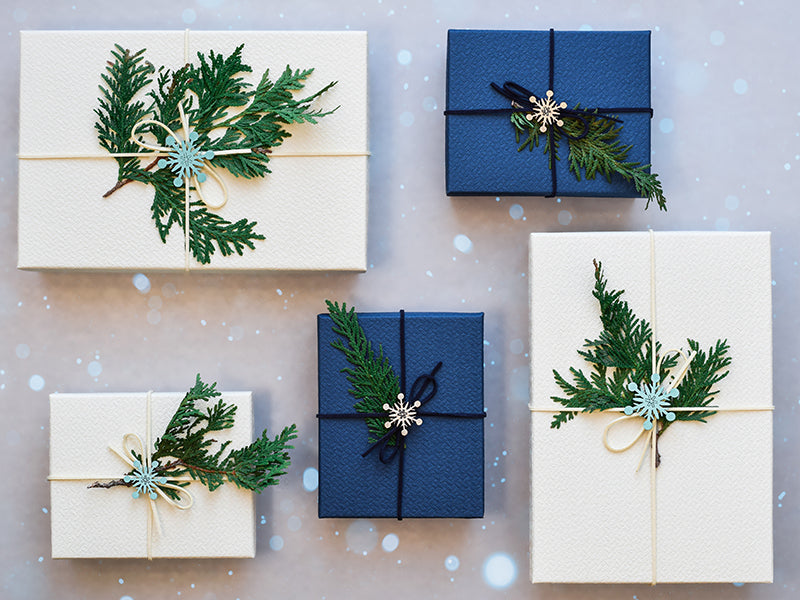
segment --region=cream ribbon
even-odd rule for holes
[[[152,391],[148,391],[146,409],[146,438],[144,442],[136,433],[127,433],[123,435],[121,452],[116,446],[109,444],[108,448],[133,470],[140,470],[132,459],[135,450],[142,458],[141,467],[145,473],[151,473],[152,457],[151,425],[152,421]],[[152,487],[153,491],[172,507],[182,510],[186,510],[192,507],[194,501],[190,492],[185,488],[166,481],[193,481],[192,476],[165,476],[154,479]],[[149,507],[147,523],[146,548],[146,556],[148,560],[152,560],[152,542],[154,525],[158,536],[162,533],[157,505],[154,498],[148,495],[147,499]],[[49,475],[48,481],[97,481],[118,479],[118,477],[96,477],[61,475]],[[180,498],[176,501],[168,496],[162,489],[170,489],[176,492]],[[135,440],[136,444],[134,447],[129,446],[129,440]]]
[[[623,446],[613,446],[608,439],[609,430],[615,425],[631,419],[643,418],[638,415],[625,415],[611,421],[604,429],[602,437],[603,443],[607,450],[617,453],[626,451],[635,445],[644,435],[648,435],[648,442],[644,448],[635,472],[640,470],[646,452],[650,449],[650,515],[651,547],[651,585],[656,585],[657,581],[657,491],[656,478],[657,434],[658,430],[657,421],[649,431],[643,428],[639,432],[631,441]],[[678,386],[686,374],[695,355],[691,352],[687,353],[679,349],[665,351],[660,358],[656,358],[657,337],[656,330],[656,275],[654,230],[650,229],[650,300],[652,373],[659,374],[664,359],[671,354],[677,354],[685,360],[676,374],[668,374],[662,386],[667,393]],[[758,406],[720,407],[710,405],[691,407],[669,407],[669,412],[738,412],[773,411],[775,406]],[[563,412],[584,412],[576,409],[541,408],[529,405],[530,412],[558,413]],[[624,412],[626,408],[613,408],[602,411],[615,413]]]
[[[140,147],[153,151],[149,153],[113,153],[109,152],[102,154],[83,153],[69,154],[18,154],[19,160],[85,159],[93,159],[110,157],[117,158],[138,158],[143,159],[170,155],[175,149],[151,145],[136,140],[135,134],[140,127],[151,123],[166,130],[178,142],[182,141],[166,125],[156,120],[148,119],[136,123],[131,130],[131,141]],[[223,181],[210,165],[210,158],[203,160],[203,171],[207,171],[221,186],[223,193],[222,203],[214,204],[208,202],[202,193],[196,176],[192,175],[191,179],[202,203],[212,210],[222,208],[227,202],[227,189]],[[184,224],[184,240],[185,270],[190,271],[190,179],[185,177]],[[270,158],[283,157],[297,158],[320,157],[370,157],[370,152],[351,152],[317,153],[303,152],[305,153],[270,153]],[[185,143],[189,142],[191,134],[188,122],[181,103],[178,104]],[[213,151],[214,156],[251,153],[253,149],[247,148]],[[184,34],[184,63],[189,63],[189,37],[190,29],[185,29]]]

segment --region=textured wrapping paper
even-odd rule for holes
[[[132,499],[132,488],[121,486],[108,489],[87,489],[93,481],[121,478],[130,468],[109,449],[110,444],[122,451],[123,435],[136,432],[144,441],[146,422],[146,393],[103,394],[53,394],[50,398],[50,476],[86,478],[72,481],[51,480],[51,529],[53,558],[143,558],[147,556],[147,525],[149,501],[143,498]],[[186,488],[194,498],[194,505],[185,511],[171,507],[159,497],[156,501],[162,531],[160,535],[154,530],[152,534],[152,556],[182,558],[219,557],[252,558],[255,554],[255,500],[252,492],[227,483],[212,492],[195,480]],[[213,433],[219,443],[230,440],[232,449],[249,445],[254,437],[251,392],[224,392],[221,398],[237,407],[235,428]],[[152,423],[153,441],[162,434],[185,394],[176,393],[152,393]]]
[[[256,231],[267,239],[255,242],[256,249],[224,258],[217,250],[208,266],[191,260],[191,269],[232,270],[366,270],[367,168],[367,37],[365,32],[218,32],[192,31],[188,33],[189,56],[195,64],[197,52],[217,51],[227,55],[244,42],[243,61],[254,69],[242,77],[255,86],[267,67],[273,80],[287,67],[315,69],[302,92],[313,93],[331,81],[339,83],[315,101],[314,107],[339,110],[313,125],[304,124],[287,126],[292,135],[274,150],[267,177],[249,180],[221,171],[229,192],[228,204],[216,212],[233,222],[243,218],[257,221]],[[166,245],[161,242],[150,213],[154,188],[138,183],[128,184],[106,199],[101,196],[117,182],[117,163],[111,156],[95,159],[19,160],[19,268],[36,269],[166,270],[184,268],[183,226],[171,229]],[[145,59],[174,69],[184,64],[184,32],[91,32],[21,31],[20,127],[19,156],[48,154],[108,154],[98,143],[95,125],[101,79],[115,43],[134,51],[146,47]],[[278,157],[282,154],[315,153],[331,156]],[[357,156],[333,156],[341,153],[362,154]]]
[[[657,470],[656,582],[772,582],[772,415],[771,411],[718,412],[705,423],[675,422],[658,442],[662,461]],[[606,413],[580,414],[557,430],[549,428],[553,413],[532,411],[531,572],[532,582],[651,582],[651,521],[649,455],[638,474],[636,470],[644,441],[619,455],[607,451],[602,442],[603,428],[620,414]],[[714,387],[720,391],[712,403],[721,407],[771,407],[772,398],[770,233],[665,232],[655,234],[657,337],[663,348],[681,348],[692,337],[705,351],[719,339],[728,339],[732,361],[728,376]],[[553,378],[553,368],[565,375],[570,367],[590,370],[577,353],[587,338],[592,339],[601,331],[598,303],[592,295],[594,280],[593,259],[601,260],[610,289],[624,290],[624,297],[637,315],[650,321],[650,241],[648,233],[532,234],[530,237],[531,399],[533,408],[564,408],[550,399],[562,395]],[[618,434],[627,440],[642,428],[638,418]]]
[[[554,101],[566,101],[570,109],[580,102],[581,108],[650,108],[650,31],[618,31],[596,32],[556,31],[554,47]],[[517,195],[546,196],[552,191],[548,156],[543,153],[546,136],[541,136],[539,148],[517,152],[520,143],[515,142],[515,130],[509,120],[510,114],[470,114],[446,116],[446,187],[448,195]],[[447,110],[509,108],[509,100],[490,88],[490,81],[500,85],[511,80],[542,97],[549,87],[549,31],[449,30],[448,35],[447,64]],[[601,174],[592,180],[578,181],[568,170],[566,139],[562,139],[557,164],[557,196],[638,197],[634,186],[615,176],[610,184]],[[624,123],[619,142],[624,145],[633,144],[628,161],[650,164],[650,115],[646,113],[620,114]]]
[[[402,509],[402,517],[483,517],[484,507],[483,418],[423,417],[423,425],[411,425],[406,439]],[[483,313],[405,313],[407,391],[418,376],[430,372],[440,360],[443,364],[436,377],[438,394],[419,410],[447,413],[483,414]],[[363,458],[362,453],[369,447],[367,427],[363,417],[348,419],[319,419],[319,517],[397,517],[398,456],[386,465],[379,460],[377,449]],[[319,315],[318,320],[319,383],[319,413],[356,414],[349,384],[341,370],[349,366],[343,353],[329,345],[338,337],[332,331],[332,321],[328,315]],[[381,345],[396,374],[400,374],[399,313],[359,313],[358,320],[376,352]]]

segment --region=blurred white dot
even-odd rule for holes
[[[450,555],[445,559],[444,564],[445,568],[449,571],[454,571],[458,569],[460,565],[460,561],[456,555]]]
[[[716,30],[711,32],[710,37],[710,41],[714,46],[719,46],[723,44],[725,40],[725,36],[723,32]]]
[[[471,252],[473,248],[473,244],[469,237],[463,234],[459,234],[454,237],[453,243],[454,247],[461,252],[466,254]]]
[[[661,132],[666,133],[671,133],[674,128],[674,121],[670,118],[662,118],[659,123],[659,128]]]
[[[580,31],[592,31],[593,29],[591,25],[587,24],[582,24],[579,28]]]
[[[196,19],[196,11],[190,8],[188,8],[183,10],[182,15],[182,19],[184,23],[189,24],[193,23]]]
[[[29,379],[28,386],[34,391],[41,391],[45,385],[45,381],[43,377],[37,374],[33,374]]]
[[[382,541],[382,547],[384,551],[388,552],[392,552],[398,548],[399,544],[399,539],[397,535],[393,533],[390,533],[385,536]]]
[[[428,96],[423,99],[422,105],[424,110],[430,112],[436,110],[438,106],[437,102],[435,98],[431,96]]]
[[[748,84],[746,80],[742,79],[736,79],[733,86],[734,90],[737,94],[745,94],[748,90]]]
[[[558,215],[557,219],[560,225],[566,226],[570,224],[572,220],[572,216],[570,212],[566,210],[561,210]]]
[[[513,204],[509,209],[509,214],[513,220],[519,220],[524,214],[524,210],[522,206],[518,204]]]
[[[399,120],[402,126],[410,127],[414,122],[414,116],[410,111],[405,111],[400,115]]]
[[[715,222],[715,229],[719,231],[728,231],[730,227],[730,222],[728,218],[722,217],[718,217]]]
[[[303,476],[303,486],[306,491],[311,492],[316,490],[318,486],[319,475],[317,469],[312,467],[304,469]]]
[[[521,339],[515,339],[510,342],[510,351],[514,354],[521,354],[524,348],[524,345]]]
[[[147,276],[141,273],[138,273],[133,276],[132,280],[133,284],[138,291],[144,294],[150,291],[151,285],[149,280]]]
[[[787,162],[787,163],[784,164],[784,169],[788,171],[789,170],[791,169],[791,164]]]
[[[102,366],[100,362],[96,361],[91,361],[87,366],[87,372],[91,377],[95,377],[99,376],[102,372]]]
[[[496,553],[488,557],[483,566],[483,577],[487,584],[496,589],[503,589],[508,587],[515,581],[517,574],[517,568],[515,563],[511,557],[504,553]]]
[[[412,55],[410,51],[404,49],[397,52],[397,60],[399,64],[404,65],[409,65],[412,61]]]
[[[23,343],[21,343],[16,346],[16,354],[18,358],[23,359],[29,357],[31,352],[29,346]]]
[[[737,196],[730,195],[725,198],[724,203],[726,208],[731,211],[737,209],[739,205],[739,200]]]
[[[27,12],[22,8],[16,8],[13,13],[13,18],[15,22],[21,23],[25,21],[27,17]]]
[[[284,546],[284,541],[282,537],[278,535],[273,535],[269,541],[270,548],[275,551],[281,550]]]

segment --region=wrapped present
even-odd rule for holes
[[[665,209],[665,201],[658,177],[650,173],[650,31],[516,31],[452,30],[448,31],[446,127],[446,191],[450,196],[485,195],[644,197]]]
[[[59,31],[21,31],[18,267],[25,269],[153,270],[365,270],[367,197],[367,38],[365,32]]]
[[[772,390],[770,234],[729,232],[631,232],[623,233],[531,234],[530,247],[531,380],[532,457],[531,572],[532,582],[672,583],[677,582],[772,582]]]
[[[199,378],[186,395],[171,393],[142,393],[54,394],[50,396],[50,463],[52,558],[151,558],[253,557],[255,553],[255,505],[253,493],[275,484],[289,463],[288,442],[297,436],[292,425],[270,440],[265,432],[254,441],[251,392],[218,392],[214,385],[206,385]]]
[[[482,517],[484,512],[483,409],[483,313],[357,313],[329,302],[329,314],[318,316],[319,396],[319,516],[359,518],[458,517]]]

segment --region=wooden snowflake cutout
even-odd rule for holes
[[[403,393],[397,394],[397,402],[391,405],[387,403],[383,403],[383,409],[389,411],[389,419],[385,422],[384,427],[388,429],[397,426],[401,427],[401,435],[406,436],[408,432],[407,427],[414,424],[421,425],[423,421],[416,416],[416,409],[422,405],[419,401],[415,401],[413,405],[404,401],[405,397]]]
[[[556,104],[552,99],[554,94],[552,90],[546,91],[546,97],[538,98],[533,95],[528,99],[534,108],[532,112],[525,115],[525,118],[529,121],[535,120],[540,124],[539,131],[543,133],[546,132],[549,125],[555,124],[559,127],[563,126],[564,122],[559,118],[561,110],[567,108],[567,103],[563,102]]]

